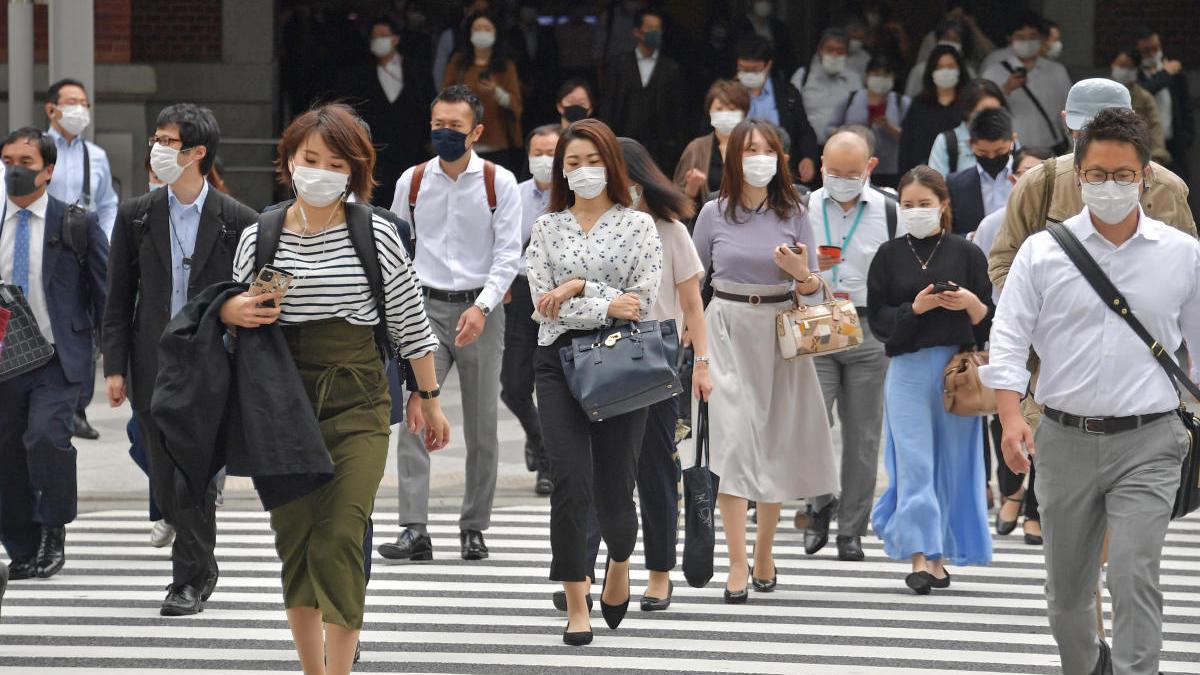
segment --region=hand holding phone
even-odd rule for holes
[[[275,293],[279,295],[280,301],[286,295],[295,278],[293,274],[286,270],[270,265],[264,265],[250,286],[248,293],[252,296]],[[276,306],[274,300],[264,301],[263,306],[272,308]]]
[[[952,282],[947,281],[943,282],[935,282],[933,285],[933,293],[941,293],[958,291],[960,287]]]

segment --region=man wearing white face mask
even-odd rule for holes
[[[1139,82],[1156,100],[1167,147],[1176,161],[1170,168],[1186,179],[1188,174],[1185,160],[1192,145],[1195,136],[1192,98],[1189,92],[1188,78],[1179,60],[1164,57],[1161,38],[1158,33],[1145,26],[1134,29],[1137,50],[1140,55]]]
[[[1053,114],[1065,105],[1067,93],[1071,86],[1071,78],[1061,63],[1040,57],[1046,35],[1045,20],[1035,13],[1024,13],[1013,24],[1009,36],[1012,55],[984,69],[981,76],[1001,86],[1008,98],[1007,104],[1014,117],[1015,129],[1023,144],[1055,148],[1057,152],[1065,152],[1069,145],[1069,138],[1061,123]]]
[[[1162,118],[1155,98],[1139,82],[1139,56],[1136,50],[1130,47],[1119,50],[1110,64],[1111,79],[1126,86],[1129,91],[1133,110],[1146,122],[1151,141],[1151,157],[1155,161],[1168,166],[1172,163],[1172,157],[1166,148]]]
[[[822,32],[813,61],[808,67],[801,67],[792,75],[791,84],[801,92],[809,121],[817,136],[818,143],[824,143],[827,136],[827,125],[839,103],[850,94],[863,86],[862,76],[846,67],[849,45],[849,39],[845,31],[839,28],[829,28]]]
[[[146,446],[155,501],[177,533],[172,550],[173,580],[160,612],[167,617],[198,613],[216,585],[214,502],[217,488],[212,484],[199,506],[191,506],[189,497],[176,489],[175,468],[149,410],[158,370],[158,342],[169,320],[197,293],[232,276],[234,253],[241,230],[257,221],[258,213],[211,187],[205,177],[212,168],[219,140],[219,125],[210,110],[186,103],[169,106],[160,112],[151,140],[151,168],[166,187],[123,202],[118,211],[110,254],[109,291],[102,332],[102,349],[109,405],[119,408],[127,398],[137,414]]]
[[[836,401],[842,434],[841,495],[827,494],[810,500],[808,526],[805,532],[805,552],[812,556],[827,543],[830,521],[835,509],[838,516],[837,550],[840,561],[862,561],[861,537],[867,533],[868,518],[875,489],[883,410],[883,382],[888,363],[884,347],[863,321],[864,343],[852,350],[814,359],[830,421]],[[822,276],[837,296],[853,300],[861,317],[867,317],[867,272],[880,245],[899,234],[896,200],[870,186],[870,177],[878,162],[865,138],[850,130],[839,130],[827,140],[822,158],[824,184],[810,195],[809,206],[818,245],[818,261]]]
[[[1162,595],[1158,585],[1161,552],[1180,478],[1180,462],[1188,450],[1188,432],[1174,412],[1181,402],[1174,383],[1150,349],[1098,293],[1050,232],[1034,234],[1020,249],[1009,272],[991,335],[990,365],[980,369],[982,383],[996,389],[1006,464],[1021,474],[1036,455],[1047,573],[1046,593],[1050,626],[1066,673],[1146,675],[1158,674],[1162,635]],[[1195,364],[1200,343],[1200,242],[1147,215],[1139,204],[1149,170],[1149,140],[1144,122],[1129,110],[1103,109],[1080,133],[1074,164],[1085,208],[1065,221],[1054,234],[1076,240],[1128,302],[1119,312],[1131,312],[1169,355],[1186,341]],[[1097,633],[1094,608],[1106,527],[1109,532],[1107,585],[1114,605],[1112,650]],[[1020,400],[1031,378],[1026,363],[1031,346],[1042,359],[1035,399],[1046,408],[1036,438],[1022,415]]]

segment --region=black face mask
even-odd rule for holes
[[[573,105],[564,107],[563,116],[569,123],[573,123],[585,119],[589,117],[589,111],[585,106]]]
[[[37,175],[41,172],[21,166],[10,166],[6,168],[5,183],[8,194],[17,197],[24,197],[37,191],[39,187],[36,182]]]
[[[994,179],[1001,173],[1008,164],[1011,155],[1006,153],[998,156],[989,158],[976,155],[977,164]]]

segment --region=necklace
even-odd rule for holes
[[[912,243],[912,236],[907,234],[906,238],[910,249],[920,265],[922,270],[927,270],[928,266],[932,260],[938,249],[943,238],[939,233],[938,239],[933,249],[928,257],[924,260],[922,260]]]

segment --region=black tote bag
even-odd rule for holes
[[[26,299],[18,286],[14,285],[0,284],[0,306],[11,313],[5,334],[0,345],[0,381],[7,380],[40,367],[49,361],[54,354],[54,348],[44,337]]]
[[[680,394],[682,389],[679,379],[679,337],[673,320],[659,321],[650,320],[637,323],[625,323],[574,339],[571,345],[560,348],[560,358],[568,388],[593,423],[644,408]]]
[[[715,518],[718,478],[709,470],[709,422],[707,401],[700,401],[697,428],[695,436],[696,454],[695,464],[683,471],[685,510],[685,535],[682,567],[689,586],[703,588],[713,576],[715,537]]]

